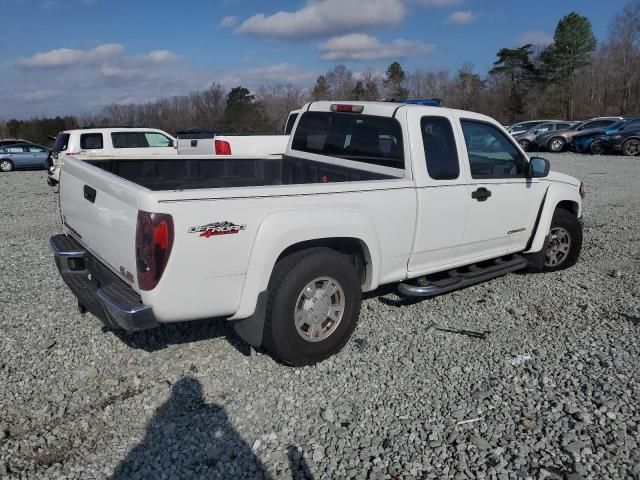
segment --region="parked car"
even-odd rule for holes
[[[517,135],[524,132],[528,131],[537,126],[543,123],[549,122],[554,120],[533,120],[521,122],[511,125],[506,128],[508,132],[512,135]]]
[[[640,155],[640,127],[635,127],[635,129],[625,128],[624,131],[619,131],[610,135],[608,131],[597,139],[602,149],[602,152],[618,152],[628,156],[636,156]]]
[[[611,126],[622,118],[620,117],[599,117],[584,121],[571,128],[560,131],[547,132],[537,136],[531,144],[531,149],[547,150],[551,152],[562,152],[572,140],[574,136],[580,133],[587,133]]]
[[[529,158],[499,123],[484,115],[439,107],[368,102],[317,102],[309,103],[296,121],[285,155],[245,158],[205,156],[64,158],[60,202],[64,233],[50,238],[59,273],[77,298],[81,311],[90,311],[112,329],[140,330],[174,322],[215,317],[227,317],[242,338],[290,365],[307,365],[334,355],[346,344],[358,321],[362,291],[374,291],[379,285],[397,283],[402,296],[431,297],[520,269],[555,271],[572,266],[579,256],[582,240],[582,182],[570,176],[550,171],[547,159]],[[470,145],[466,138],[489,137]]]
[[[96,155],[125,156],[145,154],[162,155],[176,154],[176,139],[162,130],[146,128],[100,128],[68,130],[58,133],[49,161],[48,184],[53,186],[58,184],[60,175],[60,156],[81,155]]]
[[[3,139],[1,140],[0,141],[0,148],[2,148],[10,145],[27,144],[31,144],[33,143],[26,140],[18,139]]]
[[[46,147],[28,143],[21,144],[11,144],[0,148],[0,171],[7,172],[17,169],[42,169],[46,168],[46,163],[50,150]]]
[[[624,130],[631,130],[640,129],[640,117],[636,116],[632,117],[626,117],[606,128],[594,130],[590,130],[586,132],[575,135],[569,146],[570,149],[578,153],[584,153],[599,154],[604,152],[600,137],[606,134],[613,136]]]
[[[575,125],[578,122],[556,121],[549,121],[540,124],[527,131],[514,135],[514,137],[525,151],[529,151],[532,143],[538,135],[547,134],[545,133],[568,129]]]

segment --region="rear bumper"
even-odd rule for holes
[[[143,304],[139,295],[127,284],[114,274],[70,236],[61,234],[51,237],[50,244],[54,254],[56,265],[64,281],[77,298],[80,305],[99,319],[107,326],[111,328],[120,328],[131,331],[137,331],[155,327],[159,325],[150,307]]]

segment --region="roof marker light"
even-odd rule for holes
[[[338,104],[331,104],[330,109],[332,112],[355,113],[362,113],[364,109],[364,105],[358,105]]]

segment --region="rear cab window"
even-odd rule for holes
[[[341,112],[306,112],[301,116],[292,141],[292,149],[303,152],[334,157],[380,166],[401,169],[405,168],[403,143],[401,126],[397,120],[393,118]]]
[[[286,135],[290,135],[293,129],[293,127],[298,116],[298,113],[293,113],[289,115],[285,128],[284,134]]]
[[[84,150],[90,150],[103,149],[103,137],[102,133],[87,133],[85,134],[81,134],[80,139],[80,148]]]

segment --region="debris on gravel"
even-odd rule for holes
[[[584,180],[590,186],[584,205],[584,246],[580,261],[573,268],[550,274],[514,274],[422,302],[403,302],[390,288],[366,295],[358,327],[343,352],[318,365],[295,369],[280,365],[267,355],[250,350],[224,321],[215,320],[169,325],[150,331],[131,333],[106,331],[95,317],[78,314],[74,298],[57,274],[47,241],[61,230],[56,191],[46,185],[45,172],[15,172],[0,175],[3,204],[0,247],[0,477],[32,479],[228,478],[479,479],[569,479],[640,478],[640,163],[638,158],[566,155],[549,155],[553,168]]]

